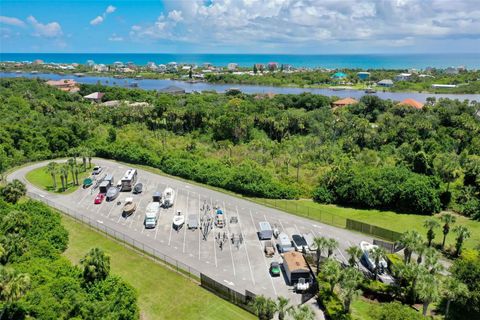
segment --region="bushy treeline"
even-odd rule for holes
[[[139,145],[130,143],[131,144],[112,143],[96,147],[96,152],[98,156],[134,163],[142,164],[158,168],[167,173],[213,186],[222,188],[245,195],[259,197],[293,199],[299,195],[299,191],[294,187],[288,186],[275,179],[271,174],[256,163],[252,161],[247,161],[237,166],[234,166],[228,163],[213,159],[205,159],[191,154],[185,151],[181,152],[167,152],[159,155]]]
[[[226,94],[209,93],[176,95],[160,94],[156,92],[98,85],[82,85],[80,94],[68,94],[47,86],[40,81],[20,79],[0,79],[0,171],[26,161],[44,159],[72,154],[72,150],[83,147],[98,151],[97,155],[151,165],[168,173],[246,194],[264,197],[312,197],[313,193],[326,174],[337,168],[350,168],[361,167],[370,170],[395,167],[405,168],[440,195],[442,208],[450,208],[469,216],[479,218],[480,199],[480,138],[479,103],[445,99],[429,99],[427,105],[421,110],[399,105],[394,101],[380,99],[375,96],[365,96],[355,105],[334,110],[329,105],[337,98],[311,94],[289,95],[251,95],[233,91]],[[355,193],[355,203],[346,203],[335,193],[320,200],[345,204],[417,212],[438,211],[437,196],[418,196],[429,203],[418,202],[412,206],[366,197],[359,184],[349,188],[348,192]],[[81,96],[96,91],[105,92],[104,100],[116,100],[134,102],[147,102],[149,106],[131,106],[125,102],[116,107],[107,107],[85,101]],[[407,199],[406,188],[421,187],[420,183],[398,186],[402,190],[402,199]],[[114,149],[109,145],[119,143]],[[440,182],[430,184],[426,180]]]
[[[343,205],[370,208],[376,208],[387,209],[419,214],[428,214],[439,212],[441,207],[439,188],[440,181],[436,178],[414,173],[403,167],[355,167],[353,168],[336,168],[324,176],[322,182],[314,193],[314,200],[325,203],[338,203]]]
[[[72,265],[62,254],[68,246],[68,233],[61,224],[60,215],[41,203],[30,201],[19,204],[9,204],[0,199],[0,311],[0,319],[139,319],[135,290],[116,276],[106,274],[106,277],[88,281],[82,274],[82,268]],[[84,264],[84,268],[94,267]]]

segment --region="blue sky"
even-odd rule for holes
[[[167,53],[285,53],[301,54],[344,53],[431,53],[480,52],[480,6],[478,0],[247,0],[215,0],[113,1],[76,1],[72,0],[56,1],[31,0],[17,1],[1,0],[0,5],[0,52],[144,52]]]

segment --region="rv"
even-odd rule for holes
[[[258,234],[260,240],[269,240],[271,239],[273,235],[273,231],[270,225],[267,221],[263,221],[259,222],[259,229],[260,227]]]
[[[128,169],[125,174],[121,180],[121,191],[131,191],[133,188],[136,182],[137,178],[137,170],[135,169]]]
[[[160,207],[160,203],[156,202],[152,202],[147,205],[147,206],[145,214],[145,218],[144,222],[145,228],[155,228],[157,223],[158,218],[158,214]]]

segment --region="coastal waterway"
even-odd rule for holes
[[[336,90],[325,88],[312,88],[290,87],[238,84],[222,84],[203,82],[191,82],[179,80],[159,79],[120,79],[112,77],[90,76],[63,75],[51,73],[41,73],[33,74],[24,72],[20,73],[0,72],[0,78],[17,78],[21,77],[30,78],[37,78],[49,80],[72,79],[79,83],[86,84],[100,84],[110,86],[125,87],[132,88],[132,84],[138,88],[148,90],[157,90],[172,86],[184,89],[187,93],[207,91],[215,91],[219,93],[223,93],[232,88],[236,88],[247,94],[265,94],[269,93],[278,94],[300,94],[306,92],[328,96],[336,96],[340,98],[350,97],[358,99],[367,94],[364,91],[352,89]],[[373,94],[383,99],[390,99],[394,101],[401,101],[407,98],[411,98],[424,103],[428,97],[456,99],[461,100],[480,101],[480,94],[441,94],[429,93],[407,92],[390,92],[377,88],[377,92]]]

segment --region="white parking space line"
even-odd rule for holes
[[[216,241],[213,239],[214,254],[215,264],[216,268],[218,265],[216,251]],[[217,213],[214,213],[214,218],[212,227],[211,232],[213,237],[214,237],[215,231],[215,214]],[[210,196],[210,200],[212,211],[213,209],[213,201],[211,197]]]
[[[188,210],[189,201],[189,197],[190,193],[187,189],[187,193],[186,208],[184,214],[185,222],[184,220],[183,230],[184,228],[183,246],[183,251],[181,252],[185,253],[186,241],[186,237],[187,225],[186,227]]]
[[[247,260],[249,268],[252,281],[252,282],[255,286],[255,282],[251,264],[250,261],[248,253],[247,245],[247,241],[246,236],[243,235],[243,229],[241,223],[238,207],[236,206],[238,221],[242,235],[243,239],[243,246],[245,249]]]
[[[223,202],[224,211],[225,225],[227,232],[227,239],[230,234],[229,229],[229,224],[226,211],[227,211],[226,208],[225,202]],[[231,241],[228,241],[228,238],[227,241],[229,244],[231,258],[232,262],[234,278],[236,275],[235,265],[234,261],[232,248]]]
[[[178,188],[177,186],[175,193],[175,197],[173,207],[174,214],[176,214],[175,210],[178,199],[179,194],[178,192]],[[169,247],[171,243],[171,239],[173,230],[173,222],[172,225],[170,227],[170,231],[168,243],[168,245]]]

